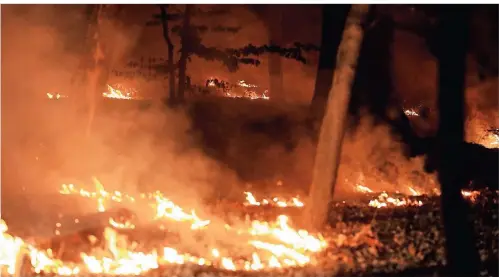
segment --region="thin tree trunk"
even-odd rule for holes
[[[183,21],[183,24],[181,34],[181,45],[182,43],[181,53],[179,61],[178,87],[178,100],[183,102],[185,93],[186,81],[186,77],[187,61],[189,54],[190,40],[189,42],[190,23],[190,19],[194,4],[192,5],[186,4]]]
[[[163,36],[167,44],[168,50],[168,59],[169,81],[169,96],[170,100],[175,101],[175,81],[174,58],[174,46],[169,35],[168,13],[167,15],[169,4],[162,4],[160,5],[163,35]]]
[[[270,82],[270,94],[271,100],[283,101],[285,98],[283,94],[284,93],[283,82],[282,61],[281,56],[277,53],[270,53],[269,56],[269,61],[268,66]],[[279,5],[271,6],[270,4],[268,13],[267,13],[269,25],[268,29],[269,35],[269,44],[281,46],[282,44],[282,10]]]
[[[472,224],[469,220],[469,207],[463,198],[461,192],[466,180],[463,176],[464,168],[463,148],[464,142],[464,98],[467,44],[468,42],[469,14],[466,6],[444,6],[441,15],[441,21],[438,28],[439,46],[437,53],[439,60],[439,129],[437,133],[437,155],[438,175],[441,186],[441,206],[446,242],[447,260],[450,276],[479,276],[479,259],[475,244]]]
[[[86,137],[90,137],[96,110],[97,102],[97,94],[101,93],[100,89],[104,89],[100,85],[103,81],[103,79],[108,79],[103,73],[105,72],[104,63],[104,54],[103,45],[99,36],[99,31],[103,16],[104,5],[98,5],[94,11],[96,13],[94,19],[95,21],[91,23],[90,31],[89,35],[90,43],[89,45],[91,50],[92,56],[90,57],[88,77],[87,82],[86,93],[89,105],[89,111],[86,132]]]
[[[363,31],[361,24],[369,10],[369,5],[364,4],[353,5],[347,18],[342,40],[339,47],[333,85],[329,94],[326,108],[320,132],[314,167],[312,184],[310,189],[307,214],[305,215],[312,227],[319,228],[326,222],[328,214],[328,206],[333,194],[338,170],[343,136],[344,136],[345,123],[352,85],[354,78],[357,60],[363,37]]]
[[[325,108],[328,94],[331,89],[336,61],[336,56],[341,40],[343,31],[348,13],[352,5],[341,5],[324,4],[322,8],[322,30],[320,54],[313,97],[310,108],[312,120],[314,123],[323,118]]]

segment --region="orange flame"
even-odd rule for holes
[[[257,201],[253,194],[250,192],[244,192],[246,196],[246,201],[243,205],[250,206],[270,206],[283,207],[281,208],[288,207],[303,207],[304,203],[300,200],[299,201],[299,197],[293,197],[289,199],[283,199],[278,197],[274,197],[270,199],[265,198],[260,201]]]

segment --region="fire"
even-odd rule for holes
[[[106,98],[118,99],[127,100],[139,100],[143,98],[141,98],[137,96],[137,92],[135,89],[131,88],[127,88],[120,84],[110,85],[108,83],[107,87],[107,91],[102,93],[102,96]],[[62,98],[67,98],[68,96],[58,93],[53,93],[48,92],[46,95],[48,99],[58,100]]]
[[[497,129],[495,129],[494,130],[487,132],[480,140],[481,142],[479,143],[489,148],[495,148],[499,147],[499,133]]]
[[[233,271],[247,271],[268,270],[289,267],[304,266],[314,262],[313,253],[319,253],[328,245],[321,235],[314,235],[305,230],[297,230],[291,227],[290,220],[287,215],[280,215],[275,222],[260,221],[256,220],[232,226],[225,223],[224,228],[227,236],[238,237],[236,245],[223,248],[213,245],[207,253],[194,255],[182,252],[170,246],[163,246],[144,252],[137,252],[125,236],[117,234],[115,230],[136,228],[134,224],[130,222],[121,223],[112,218],[109,219],[109,226],[104,230],[105,249],[95,249],[94,253],[81,253],[82,263],[76,268],[67,266],[66,272],[87,272],[97,274],[136,274],[157,268],[165,264],[196,264],[202,266],[213,266]],[[106,211],[109,202],[125,203],[132,205],[144,200],[154,211],[154,220],[159,221],[167,219],[171,222],[185,222],[190,224],[190,230],[203,231],[208,231],[212,226],[211,220],[203,219],[197,216],[194,210],[187,212],[158,191],[137,196],[131,196],[125,193],[117,191],[111,192],[106,190],[97,179],[93,178],[96,191],[91,191],[79,188],[74,185],[62,185],[60,193],[66,195],[72,194],[95,200],[97,211]],[[296,197],[286,200],[275,197],[268,201],[268,205],[283,207],[295,206],[301,208],[304,204]],[[240,251],[233,251],[238,254],[237,260],[231,256],[230,248],[244,249],[248,253],[246,258],[241,259]],[[249,191],[246,195],[248,199],[256,200]],[[162,229],[162,224],[158,224],[158,228]],[[260,206],[267,202],[262,200]]]
[[[48,99],[51,99],[58,100],[62,98],[66,98],[68,96],[61,95],[63,94],[55,93],[46,93]]]
[[[412,109],[408,109],[404,110],[405,115],[410,116],[419,116],[419,114],[415,111],[417,110],[410,108]]]
[[[420,196],[422,193],[411,187],[408,187],[409,190],[413,196]]]
[[[60,253],[53,253],[52,249],[44,249],[7,233],[8,229],[6,223],[0,219],[0,268],[3,274],[20,275],[22,261],[26,260],[32,271],[37,274],[70,275],[88,274],[109,275],[139,275],[163,266],[191,264],[201,266],[210,266],[231,271],[251,271],[272,270],[311,265],[315,264],[315,255],[323,251],[329,244],[320,234],[312,234],[307,231],[293,228],[289,217],[282,214],[274,221],[253,220],[230,225],[226,223],[222,226],[217,226],[212,220],[199,218],[194,210],[187,212],[160,192],[146,193],[134,196],[118,191],[109,191],[94,177],[95,191],[84,190],[73,185],[63,185],[59,192],[64,195],[77,195],[96,201],[96,211],[106,211],[111,202],[125,203],[132,206],[143,200],[155,215],[151,218],[155,221],[167,220],[171,223],[180,222],[188,223],[197,236],[205,234],[212,228],[222,227],[223,236],[236,238],[230,245],[219,245],[216,240],[208,240],[205,248],[195,253],[182,252],[180,248],[161,242],[155,243],[155,247],[145,247],[132,240],[126,235],[118,233],[123,229],[133,229],[137,227],[130,221],[117,220],[113,217],[109,217],[109,225],[103,229],[103,235],[101,241],[91,235],[89,238],[91,249],[79,253],[80,261],[70,263],[58,259]],[[422,201],[407,197],[394,197],[383,191],[377,198],[370,201],[369,206],[376,208],[411,206],[423,206]],[[288,207],[284,205],[301,207],[305,204],[298,200],[277,200],[268,197],[268,205]],[[264,200],[258,201],[251,192],[246,192],[246,204],[254,206],[266,205]],[[462,190],[463,196],[473,200],[480,192]],[[374,190],[358,184],[357,190],[371,194]],[[422,193],[409,186],[408,191],[416,197]],[[163,225],[157,224],[158,229]]]
[[[14,274],[16,270],[17,264],[17,258],[21,250],[21,248],[24,242],[19,238],[11,236],[5,232],[8,230],[7,226],[4,221],[0,219],[0,264],[1,268],[6,267],[7,274]]]
[[[283,207],[281,208],[288,207],[303,207],[304,203],[300,200],[299,201],[299,197],[293,197],[289,199],[283,199],[278,197],[268,198],[270,199],[265,198],[259,201],[257,201],[253,194],[250,192],[244,192],[246,196],[246,201],[243,205],[250,206],[270,206]]]
[[[102,92],[102,96],[106,98],[120,99],[129,100],[136,99],[140,99],[140,98],[136,96],[136,94],[135,90],[128,89],[124,88],[120,85],[115,85],[116,88],[110,85],[107,85],[108,92]]]
[[[268,94],[268,90],[266,90],[260,95],[255,91],[257,87],[256,85],[250,84],[243,80],[239,80],[237,84],[238,87],[243,88],[244,92],[243,96],[232,93],[234,92],[229,91],[225,92],[225,96],[227,97],[238,98],[248,98],[252,100],[261,99],[268,100],[270,99],[267,94]]]
[[[177,221],[186,221],[191,223],[191,228],[193,230],[202,228],[208,225],[211,222],[208,220],[202,220],[196,215],[194,209],[189,213],[184,212],[182,208],[177,205],[167,198],[163,196],[161,192],[158,191],[148,196],[148,198],[152,198],[157,202],[153,205],[156,207],[156,219],[163,218],[171,219]]]
[[[411,199],[405,196],[401,196],[398,192],[396,193],[400,196],[390,195],[385,191],[381,192],[377,192],[380,194],[376,198],[369,201],[368,205],[372,207],[379,208],[393,207],[410,206],[422,206],[424,203],[420,200]],[[424,195],[433,195],[437,196],[440,195],[440,191],[437,189],[435,189],[430,192],[422,192],[412,187],[408,186],[408,190],[413,197],[416,197]],[[472,202],[475,202],[480,193],[479,191],[463,190],[462,189],[461,193],[464,198]],[[363,193],[374,193],[373,190],[363,185],[355,185],[355,191]]]
[[[78,267],[64,264],[62,261],[53,258],[51,248],[44,251],[40,250],[18,237],[13,236],[7,233],[8,228],[5,222],[0,218],[0,275],[6,273],[9,275],[16,275],[22,266],[22,259],[25,254],[29,256],[32,269],[35,273],[45,272],[46,273],[54,273],[60,275],[72,275],[77,274],[81,271]]]
[[[384,192],[379,195],[377,199],[374,199],[369,202],[369,206],[373,207],[380,208],[391,206],[397,206],[395,207],[406,206],[421,206],[423,205],[422,201],[418,200],[412,200],[408,198],[402,197],[404,198],[398,198],[390,196],[385,192]]]
[[[373,193],[373,191],[369,188],[365,186],[361,185],[357,185],[356,188],[356,189],[358,192],[367,193]]]
[[[223,91],[223,96],[231,98],[245,98],[253,100],[261,99],[266,100],[270,99],[268,95],[268,90],[266,90],[262,93],[257,93],[258,86],[256,85],[247,83],[245,80],[240,80],[234,85],[230,85],[223,81],[219,82],[217,77],[210,77],[207,81],[206,86],[213,88],[221,88]],[[238,90],[242,89],[242,93]]]
[[[461,193],[464,198],[468,199],[473,202],[475,202],[477,198],[480,194],[480,192],[478,191],[462,190]]]

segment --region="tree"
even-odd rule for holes
[[[271,98],[280,101],[284,100],[283,89],[284,91],[283,82],[282,62],[280,54],[275,53],[269,55],[268,62],[269,70],[270,86]],[[282,45],[282,19],[283,13],[282,9],[280,5],[266,5],[267,9],[266,18],[267,16],[269,39],[269,44],[274,45]]]
[[[475,245],[472,224],[469,220],[469,208],[460,191],[465,186],[463,175],[465,171],[464,166],[464,100],[466,61],[469,25],[468,26],[469,14],[468,7],[456,5],[441,7],[439,22],[437,28],[439,46],[436,50],[436,54],[439,60],[439,95],[438,100],[439,114],[439,128],[437,134],[437,150],[432,153],[433,159],[436,159],[439,180],[441,185],[441,209],[446,240],[447,262],[451,276],[479,276],[479,257]]]
[[[168,62],[168,66],[164,66],[155,67],[160,71],[170,74],[171,79],[171,71],[179,70],[179,77],[178,90],[175,94],[182,102],[184,95],[186,74],[187,70],[187,64],[192,56],[197,56],[207,61],[218,61],[223,63],[230,72],[236,71],[240,64],[247,64],[257,66],[260,64],[258,57],[263,54],[274,53],[282,57],[296,60],[306,64],[306,60],[303,55],[303,51],[315,51],[319,48],[313,45],[308,45],[297,43],[289,47],[285,47],[273,44],[260,46],[255,46],[251,44],[240,48],[229,48],[221,49],[214,47],[210,47],[203,44],[201,35],[209,32],[236,33],[241,27],[216,26],[196,25],[191,23],[191,17],[205,17],[209,19],[214,16],[221,16],[230,13],[225,7],[217,6],[213,8],[209,6],[201,8],[193,5],[186,5],[183,11],[176,7],[168,6],[169,14],[165,12],[166,16],[161,14],[157,14],[153,15],[153,19],[146,24],[152,26],[161,24],[165,34],[165,26],[170,27],[169,31],[180,36],[180,57],[178,63]],[[164,25],[162,18],[172,24]],[[180,24],[177,22],[182,19]]]
[[[160,17],[161,15],[161,22],[163,33],[163,37],[167,43],[168,51],[168,56],[167,67],[170,69],[169,74],[169,95],[170,99],[175,100],[175,70],[173,70],[174,66],[174,46],[170,37],[169,21],[171,17],[168,13],[169,4],[160,4],[159,7],[161,12]]]
[[[178,83],[178,97],[180,100],[184,100],[184,95],[186,84],[186,80],[187,60],[191,52],[190,47],[194,45],[196,39],[194,31],[191,27],[191,18],[194,6],[195,5],[185,5],[185,9],[183,17],[183,23],[181,29],[180,37],[182,46],[180,52],[179,66]]]
[[[328,95],[327,104],[320,132],[316,153],[312,183],[309,194],[309,205],[305,215],[313,227],[318,228],[324,224],[327,219],[329,203],[334,190],[340,155],[348,104],[358,56],[363,38],[363,32],[361,24],[369,9],[369,5],[360,5],[353,5],[348,14],[343,35],[338,51],[337,60],[333,83],[331,90]]]
[[[338,46],[340,45],[342,35],[348,13],[350,9],[350,5],[337,5],[325,4],[322,8],[322,29],[321,42],[318,66],[313,97],[310,109],[313,123],[315,122],[323,117],[326,101],[332,84]]]

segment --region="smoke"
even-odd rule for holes
[[[69,93],[73,87],[70,81],[77,69],[81,58],[81,50],[76,46],[85,44],[85,31],[79,36],[67,34],[62,26],[84,27],[84,6],[63,7],[51,5],[29,5],[25,6],[2,6],[2,164],[3,216],[19,217],[17,213],[26,212],[25,219],[34,218],[37,213],[50,214],[59,196],[58,191],[62,183],[73,183],[91,191],[96,190],[91,177],[99,179],[108,191],[119,190],[132,194],[160,190],[177,203],[194,208],[201,205],[202,200],[216,193],[217,187],[209,185],[231,179],[231,173],[218,163],[206,156],[197,146],[190,133],[191,123],[184,112],[169,110],[159,103],[152,103],[150,107],[143,109],[141,105],[130,101],[104,101],[98,105],[90,137],[84,137],[88,114],[78,103],[86,97]],[[113,48],[113,55],[109,57],[112,63],[118,63],[136,43],[138,28],[125,28],[113,22],[105,22],[106,33],[110,35],[106,39],[114,42],[107,45]],[[65,208],[67,213],[96,211],[95,205],[73,203]],[[48,101],[46,92],[57,92],[71,97],[58,101]],[[61,9],[67,10],[69,14],[57,16]],[[26,207],[20,211],[19,205]]]
[[[84,6],[73,6],[61,17],[60,6],[2,6],[2,169],[3,211],[6,216],[43,220],[35,215],[53,212],[61,183],[73,183],[90,190],[95,190],[92,177],[99,179],[108,191],[117,190],[134,194],[159,190],[176,203],[200,211],[206,211],[203,200],[217,196],[230,195],[228,188],[237,191],[235,174],[221,162],[207,156],[200,148],[192,132],[193,124],[185,112],[166,109],[161,103],[152,103],[147,109],[132,101],[104,101],[98,106],[90,137],[84,137],[88,114],[77,102],[85,97],[72,94],[71,80],[80,63],[81,45],[85,44]],[[294,187],[305,191],[310,181],[316,145],[308,138],[304,129],[297,128],[284,134],[278,134],[279,129],[285,129],[286,118],[271,122],[265,127],[249,124],[234,131],[237,135],[228,139],[226,162],[254,179],[270,179],[283,181],[282,191],[290,192]],[[368,119],[354,132],[346,135],[337,193],[353,191],[353,186],[363,178],[364,184],[374,190],[399,190],[407,193],[406,186],[419,187],[427,185],[420,160],[407,160],[402,153],[402,145],[392,143],[398,140],[390,134],[388,127],[375,126]],[[106,38],[113,54],[108,57],[112,64],[123,62],[128,53],[137,43],[139,27],[125,27],[114,22],[105,22]],[[239,105],[233,105],[234,113],[228,108],[218,115],[234,121],[243,117]],[[83,204],[73,203],[75,212],[94,212],[96,203]],[[71,96],[67,100],[47,101],[46,92],[57,92]],[[150,219],[150,207],[138,207],[135,211],[142,220]],[[224,232],[213,229],[207,236],[207,240],[227,239]],[[223,220],[207,213],[197,212],[199,218],[209,218],[218,222]],[[198,242],[182,236],[184,244],[194,247]],[[229,130],[230,126],[215,120],[219,129]],[[300,116],[290,120],[297,123],[307,109],[299,109]],[[255,106],[247,106],[248,113],[259,113]],[[79,31],[72,33],[61,26],[72,26]],[[222,130],[219,137],[235,135]],[[65,212],[73,213],[73,206],[65,206]],[[288,139],[294,140],[294,147],[291,152]],[[267,106],[275,113],[284,113],[289,111],[275,111],[275,107]],[[276,186],[266,188],[271,192],[279,191]],[[257,122],[259,118],[244,119]],[[268,129],[259,133],[254,129]],[[263,112],[260,117],[269,116]]]
[[[430,193],[437,183],[434,175],[426,173],[424,169],[424,161],[425,157],[418,157],[410,158],[404,153],[405,145],[391,130],[390,126],[379,124],[374,124],[373,119],[367,115],[362,118],[360,123],[354,130],[347,133],[344,140],[337,189],[338,194],[347,194],[353,192],[356,185],[362,185],[367,187],[374,191],[389,191],[393,192],[398,191],[402,193],[411,194],[409,187],[421,192]]]
[[[411,195],[411,188],[423,193],[431,193],[437,186],[436,175],[425,172],[424,167],[425,156],[411,158],[406,155],[404,142],[392,131],[390,126],[382,124],[377,124],[371,116],[364,114],[356,128],[347,131],[345,135],[342,148],[341,159],[335,191],[335,198],[354,197],[359,194],[356,190],[357,185],[363,185],[374,191],[400,192]],[[304,194],[313,180],[311,175],[314,164],[314,158],[316,145],[305,131],[295,127],[295,131],[291,135],[295,145],[292,151],[287,150],[283,143],[269,142],[265,149],[260,149],[259,153],[265,153],[255,160],[252,167],[254,171],[264,171],[271,167],[273,172],[274,183],[266,188],[259,188],[267,196],[270,190],[275,194],[280,191],[286,191],[291,194]],[[282,181],[283,186],[276,186],[277,180]]]

